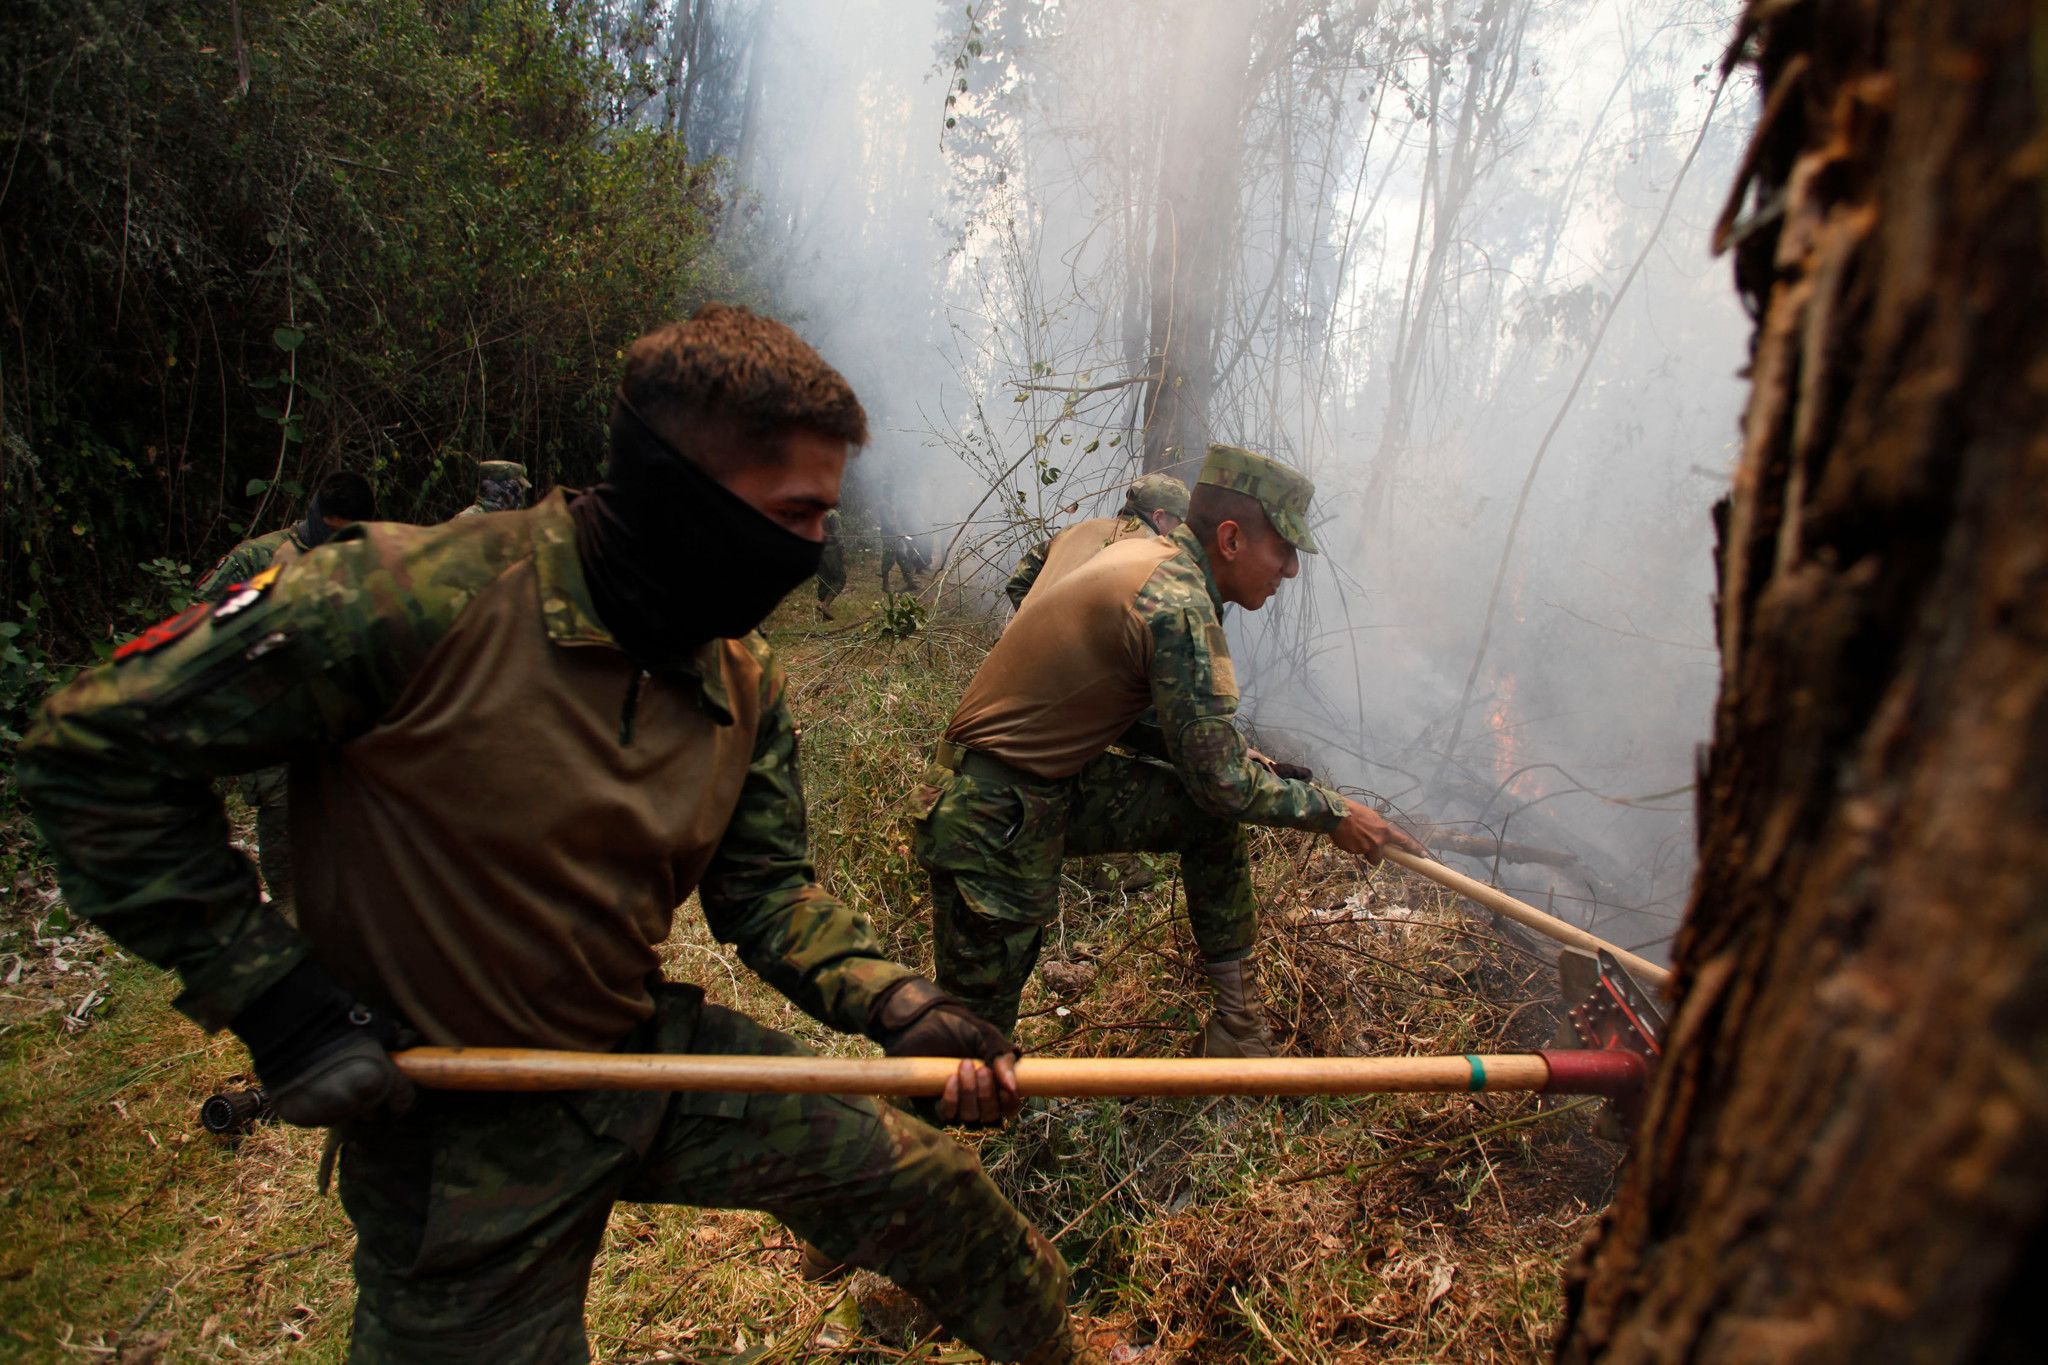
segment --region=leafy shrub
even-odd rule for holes
[[[602,47],[612,8],[596,0],[368,0],[337,6],[282,0],[24,0],[0,31],[0,147],[11,169],[0,191],[0,282],[9,297],[7,382],[0,405],[0,614],[28,627],[16,604],[39,585],[47,600],[34,626],[74,640],[100,638],[124,601],[120,567],[159,559],[206,564],[240,537],[285,524],[322,473],[344,465],[373,475],[389,519],[435,521],[468,503],[477,457],[520,458],[540,485],[589,476],[601,457],[604,405],[625,342],[700,294],[734,292],[706,245],[718,199],[711,167],[691,164],[675,132],[639,116],[657,85],[648,65]]]

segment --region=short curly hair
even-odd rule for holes
[[[687,321],[671,323],[635,340],[628,352],[620,391],[637,412],[664,431],[687,431],[706,417],[733,420],[752,435],[770,437],[794,428],[808,429],[862,447],[868,440],[867,416],[848,382],[787,325],[736,305],[713,303],[700,307]],[[769,445],[761,452],[771,457],[780,445]]]

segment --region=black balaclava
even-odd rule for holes
[[[318,512],[317,497],[305,518],[297,529],[298,536],[309,549],[320,546],[332,537],[334,530],[327,525]]]
[[[606,478],[570,504],[580,561],[599,618],[633,660],[651,672],[675,667],[708,640],[740,637],[759,626],[787,593],[816,573],[824,545],[787,530],[730,491],[656,433],[620,392],[615,397]]]
[[[300,538],[308,548],[318,547],[332,538],[339,528],[327,526],[325,518],[332,516],[347,523],[376,519],[376,509],[373,490],[366,480],[345,471],[338,471],[323,482],[310,500],[306,516],[297,529]]]
[[[325,544],[336,533],[336,529],[327,525],[322,504],[322,494],[317,489],[309,504],[307,514],[298,528],[298,536],[309,549]]]

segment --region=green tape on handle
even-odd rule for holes
[[[1482,1060],[1478,1055],[1466,1054],[1465,1058],[1470,1068],[1469,1092],[1480,1092],[1486,1089],[1486,1071]]]

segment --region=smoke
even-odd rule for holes
[[[750,189],[749,263],[864,396],[879,434],[860,466],[857,499],[959,545],[954,581],[987,586],[1029,542],[1070,518],[1106,513],[1146,464],[1190,471],[1205,438],[1276,452],[1315,476],[1323,553],[1269,609],[1230,620],[1246,716],[1264,745],[1384,800],[1518,889],[1632,946],[1654,943],[1674,927],[1691,870],[1690,780],[1715,693],[1710,506],[1725,488],[1735,455],[1747,326],[1708,238],[1754,114],[1748,88],[1718,89],[1733,4],[1688,0],[1415,0],[1403,4],[1169,3],[775,3],[752,10],[755,125],[735,174]],[[1535,846],[1547,861],[1485,856],[1489,843]]]

